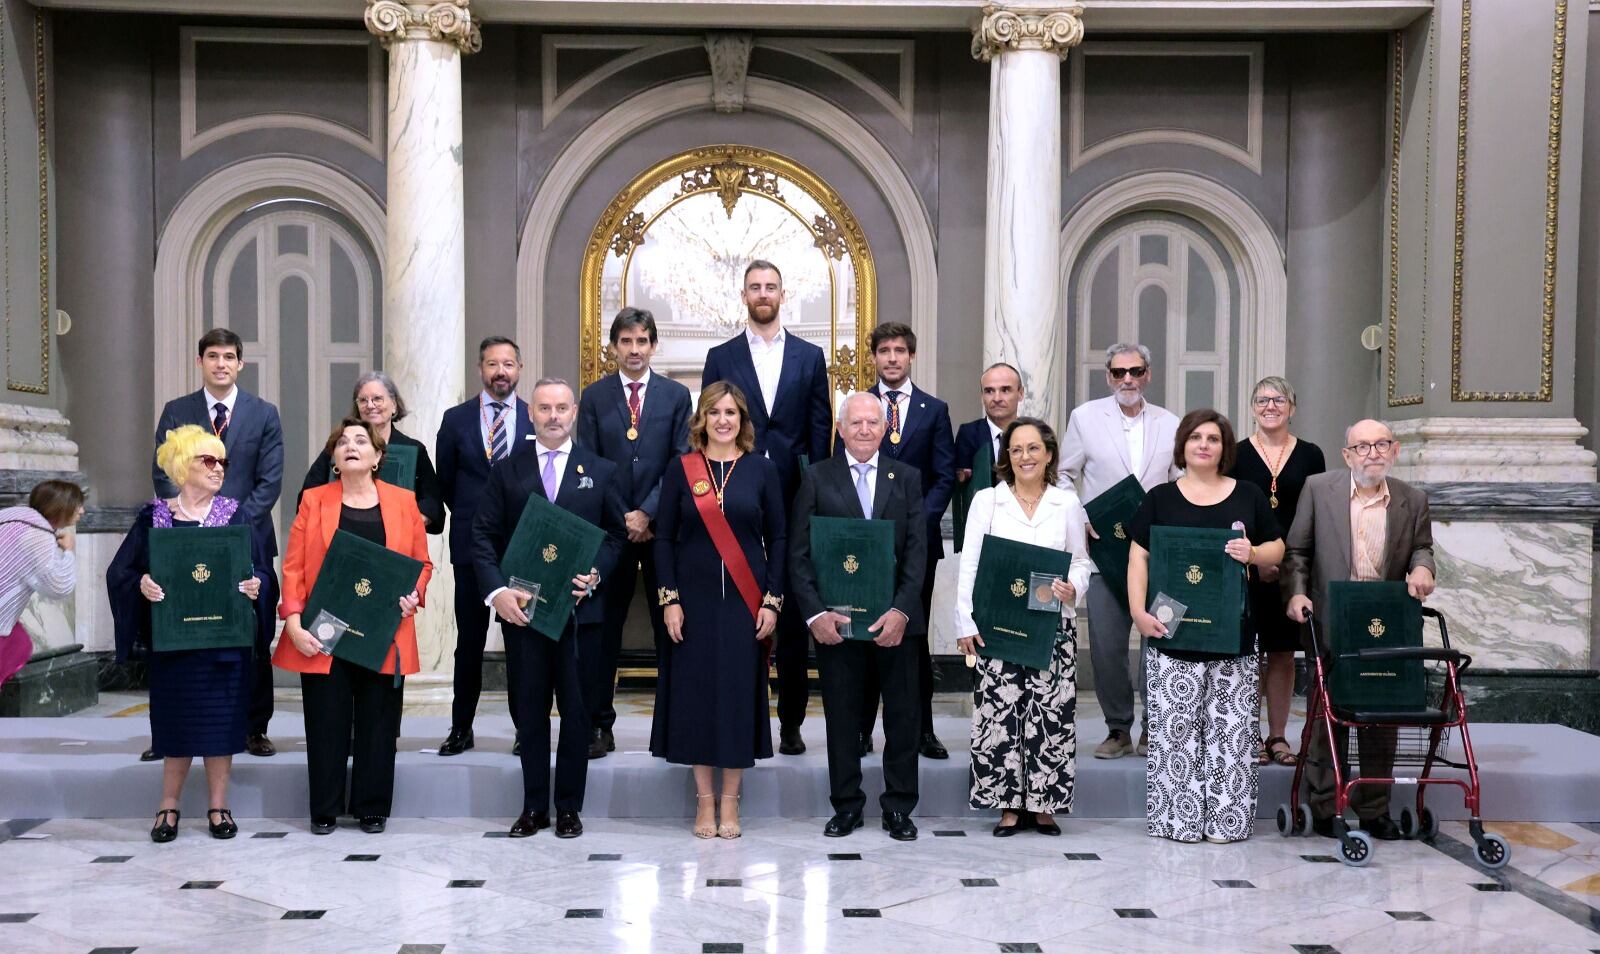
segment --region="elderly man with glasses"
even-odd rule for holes
[[[1324,606],[1328,583],[1338,581],[1405,581],[1411,597],[1424,601],[1435,589],[1435,567],[1428,502],[1425,493],[1388,474],[1398,455],[1399,444],[1386,424],[1375,420],[1361,420],[1347,429],[1342,455],[1348,468],[1308,477],[1287,542],[1282,581],[1289,617],[1299,622]],[[1325,735],[1315,734],[1311,742],[1306,773],[1316,833],[1333,838],[1332,812],[1335,799],[1332,768]],[[1365,784],[1356,787],[1350,800],[1364,830],[1379,840],[1395,840],[1402,836],[1388,814],[1390,786]],[[1358,733],[1362,777],[1387,777],[1391,771],[1396,732],[1392,729],[1362,729]]]

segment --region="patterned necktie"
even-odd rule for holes
[[[494,417],[490,424],[490,456],[491,462],[497,462],[507,457],[507,441],[503,418],[503,413],[507,405],[501,402],[490,402],[489,406],[494,412]]]
[[[628,398],[628,404],[632,426],[636,428],[639,422],[642,407],[638,392],[643,386],[642,382],[629,382],[628,387],[630,391]]]
[[[219,437],[223,436],[228,424],[228,419],[227,406],[222,402],[217,402],[214,406],[213,431]]]
[[[557,492],[557,477],[555,467],[555,461],[558,451],[547,451],[546,460],[541,476],[546,498],[554,503]]]
[[[890,434],[897,434],[901,432],[901,425],[898,404],[901,393],[897,390],[891,390],[886,394],[887,404],[887,424]]]
[[[855,485],[858,498],[863,512],[863,516],[870,519],[872,515],[872,489],[867,478],[872,466],[868,463],[858,463],[852,465],[857,474]]]

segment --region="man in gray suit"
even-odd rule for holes
[[[1289,532],[1281,587],[1288,598],[1287,613],[1300,623],[1316,608],[1324,607],[1328,583],[1339,581],[1406,581],[1411,597],[1425,600],[1435,588],[1435,568],[1428,502],[1425,493],[1389,475],[1400,446],[1385,423],[1364,419],[1347,429],[1342,455],[1348,468],[1316,475],[1307,480],[1295,520]],[[1333,837],[1334,781],[1325,733],[1315,733],[1311,739],[1306,774],[1316,833]],[[1353,790],[1350,801],[1363,829],[1377,839],[1394,840],[1402,836],[1388,814],[1390,786],[1363,784]],[[1371,729],[1358,732],[1362,776],[1387,777],[1391,772],[1396,730]],[[1345,748],[1348,733],[1340,733],[1340,750]]]
[[[199,339],[196,362],[202,373],[202,389],[167,402],[159,418],[154,443],[159,448],[168,430],[190,423],[209,428],[223,441],[228,462],[220,494],[236,499],[266,542],[271,557],[278,554],[271,512],[280,495],[284,455],[282,431],[278,409],[274,405],[237,387],[237,378],[244,364],[242,339],[227,328],[214,328]],[[275,755],[275,748],[265,733],[273,711],[270,647],[272,631],[257,633],[254,682],[248,719],[247,752],[260,758]],[[176,497],[177,488],[152,458],[152,479],[157,497]],[[276,605],[278,589],[275,573],[269,572],[261,599]]]

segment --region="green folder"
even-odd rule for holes
[[[535,493],[529,497],[499,566],[508,579],[513,576],[539,584],[540,590],[535,602],[529,606],[530,628],[553,640],[560,640],[576,604],[572,582],[573,578],[590,572],[605,535],[600,528],[552,503],[542,496]]]
[[[418,450],[417,446],[391,444],[386,447],[377,477],[381,481],[410,490],[415,490]],[[338,478],[336,470],[330,465],[329,481],[334,483]]]
[[[382,671],[401,621],[400,598],[414,592],[424,563],[347,531],[337,530],[324,558],[310,596],[301,615],[301,626],[309,628],[321,610],[326,610],[350,627],[332,648],[333,655],[374,671]]]
[[[1066,579],[1073,557],[1067,552],[986,534],[983,539],[973,592],[973,615],[984,644],[980,652],[986,656],[1041,670],[1049,668],[1061,621],[1060,613],[1029,610],[1028,603],[1030,575],[1037,571]]]
[[[964,542],[966,524],[972,500],[979,491],[993,486],[993,458],[992,441],[987,438],[980,447],[977,455],[973,462],[972,473],[967,482],[959,484],[953,497],[954,552],[961,552]]]
[[[1161,526],[1152,526],[1147,606],[1161,592],[1188,607],[1176,635],[1151,642],[1157,648],[1234,655],[1239,653],[1245,586],[1244,567],[1223,549],[1229,539],[1244,536],[1241,530]]]
[[[1331,700],[1339,706],[1356,710],[1402,711],[1426,706],[1425,672],[1422,660],[1343,660],[1337,656],[1362,649],[1422,647],[1421,603],[1409,595],[1405,582],[1374,582],[1336,581],[1328,584],[1325,637],[1334,656],[1329,687]]]
[[[149,543],[149,575],[164,592],[163,600],[151,604],[153,649],[157,652],[254,646],[256,619],[251,600],[238,590],[238,584],[252,576],[250,526],[152,528]]]
[[[876,635],[866,630],[891,608],[897,567],[894,549],[894,524],[891,520],[816,516],[810,522],[812,563],[817,577],[819,592],[826,607],[850,606],[851,639],[870,641]]]
[[[1127,604],[1126,575],[1131,543],[1128,528],[1146,494],[1138,479],[1130,475],[1085,504],[1085,510],[1090,524],[1100,537],[1088,539],[1089,555],[1095,563],[1104,582],[1123,604]]]

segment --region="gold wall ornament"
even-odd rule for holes
[[[10,179],[9,145],[3,132],[8,127],[9,101],[4,76],[6,69],[5,49],[10,45],[0,41],[0,204],[4,207],[0,229],[4,236],[4,324],[6,390],[23,393],[48,394],[50,358],[50,252],[48,118],[46,35],[47,15],[42,9],[33,8],[34,103],[38,180],[38,297],[40,321],[39,384],[17,381],[12,376],[12,320],[15,315],[11,300],[13,284],[11,272]],[[7,8],[0,4],[0,39],[4,38]]]
[[[834,389],[845,393],[860,389],[864,386],[870,386],[870,382],[863,384],[867,377],[859,362],[857,349],[849,345],[841,345],[836,349],[828,371],[831,383]],[[864,349],[858,353],[865,354]]]
[[[1192,585],[1198,585],[1204,578],[1204,574],[1198,565],[1190,565],[1185,575],[1186,580]]]
[[[643,243],[646,222],[643,216],[635,211],[627,214],[619,225],[611,240],[610,249],[618,258],[624,258]]]
[[[1424,124],[1423,237],[1421,252],[1419,340],[1418,384],[1415,392],[1402,395],[1398,391],[1399,292],[1401,251],[1400,245],[1404,99],[1404,30],[1393,33],[1391,68],[1391,128],[1388,219],[1388,263],[1387,330],[1388,346],[1385,355],[1387,378],[1387,406],[1394,407],[1421,405],[1425,399],[1431,223],[1433,202],[1431,189],[1433,121],[1436,100],[1434,70],[1437,17],[1431,17],[1423,42],[1427,45],[1426,77],[1428,105]]]
[[[847,574],[854,574],[859,571],[860,565],[854,554],[847,554],[846,558],[843,562],[842,566]]]
[[[411,40],[428,40],[451,43],[464,53],[474,53],[481,49],[482,41],[479,23],[470,11],[470,0],[431,0],[427,2],[398,2],[394,0],[368,0],[364,20],[369,31],[377,36],[386,48],[396,42]]]
[[[541,551],[542,560],[547,563],[553,563],[558,557],[558,550],[555,544],[547,544]]]
[[[1053,8],[1041,7],[1012,7],[993,3],[982,6],[980,20],[973,29],[971,52],[974,58],[987,63],[1004,51],[1042,51],[1053,52],[1063,59],[1083,39],[1082,5],[1067,5]]]
[[[372,586],[368,578],[361,578],[354,586],[354,590],[358,597],[365,598],[372,593]]]
[[[1019,598],[1023,597],[1027,591],[1027,584],[1021,579],[1017,577],[1010,586],[1010,590],[1013,596]]]
[[[1375,638],[1383,636],[1386,632],[1386,628],[1380,618],[1372,618],[1367,628],[1367,632]]]
[[[191,576],[195,582],[203,584],[209,580],[212,574],[205,563],[197,563],[192,571]]]

